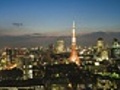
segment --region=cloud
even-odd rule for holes
[[[23,23],[18,23],[14,22],[13,24],[12,22],[12,25],[18,27],[23,26]]]
[[[0,28],[0,35],[20,35],[26,33],[25,29],[17,28]]]

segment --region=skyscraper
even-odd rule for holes
[[[78,65],[80,65],[80,60],[78,56],[78,54],[76,50],[76,35],[75,28],[76,30],[75,23],[73,20],[72,34],[72,38],[71,42],[72,46],[71,44],[71,50],[70,59],[69,57],[70,62],[73,62],[77,64]]]
[[[65,51],[64,40],[59,40],[56,42],[55,49],[55,53],[59,54],[64,52]]]

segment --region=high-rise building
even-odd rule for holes
[[[65,49],[64,40],[59,40],[56,42],[55,49],[55,53],[57,53],[57,54],[65,52]]]
[[[103,38],[98,38],[96,48],[97,46],[97,53],[100,53],[105,47]]]
[[[120,44],[118,40],[119,39],[114,39],[111,50],[111,57],[114,58],[120,58]]]
[[[76,26],[75,28],[75,22],[73,22],[72,34],[72,38],[71,43],[72,43],[71,47],[71,51],[70,58],[69,57],[70,62],[73,62],[79,65],[80,65],[80,60],[78,54],[76,50],[76,34],[75,30]]]

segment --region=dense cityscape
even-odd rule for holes
[[[76,30],[75,23],[76,22],[73,22],[72,35],[71,45],[67,46],[65,46],[65,44],[64,40],[57,40],[55,44],[50,45],[47,47],[42,46],[30,48],[14,48],[6,47],[0,50],[0,90],[119,90],[120,88],[119,84],[120,82],[120,42],[115,37],[111,43],[113,44],[109,45],[106,43],[102,37],[98,38],[95,46],[92,46],[88,47],[84,46],[84,47],[77,44],[76,35],[75,28]]]
[[[0,0],[0,90],[120,90],[120,0]]]

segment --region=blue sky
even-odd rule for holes
[[[78,33],[84,33],[101,31],[105,31],[109,32],[114,31],[119,31],[120,29],[120,0],[0,0],[0,34],[5,35],[20,35],[25,34],[38,33],[63,34],[67,34],[71,32],[72,24],[73,19],[76,23],[76,28]],[[20,24],[19,26],[12,23],[15,23]],[[22,26],[21,24],[22,22]]]

